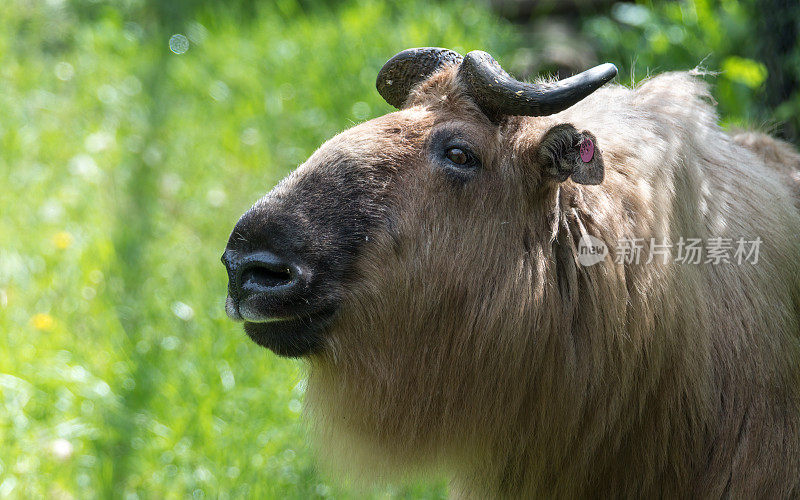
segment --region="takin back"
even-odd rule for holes
[[[707,85],[691,73],[666,73],[629,88],[609,83],[617,69],[608,63],[561,81],[518,82],[484,51],[463,56],[440,47],[405,50],[388,61],[378,75],[378,92],[399,111],[362,123],[330,139],[240,218],[222,255],[229,277],[227,312],[255,342],[282,356],[305,358],[308,368],[306,404],[321,459],[337,470],[383,482],[431,472],[451,476],[451,494],[463,497],[575,496],[797,497],[800,491],[800,157],[792,147],[761,133],[729,134],[720,129]]]

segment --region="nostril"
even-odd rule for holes
[[[228,249],[223,259],[229,274],[229,295],[237,304],[253,295],[268,295],[283,296],[296,288],[305,278],[302,266],[268,251],[262,251],[243,255]]]
[[[249,291],[260,291],[266,289],[278,287],[290,283],[293,279],[293,275],[290,269],[286,266],[274,265],[266,266],[259,263],[253,263],[242,272],[241,281],[242,288]]]

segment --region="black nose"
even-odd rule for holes
[[[229,295],[233,302],[234,311],[228,311],[233,316],[241,316],[247,320],[268,320],[268,317],[247,317],[250,316],[260,316],[242,307],[250,298],[262,302],[291,295],[301,284],[303,272],[300,265],[288,259],[267,251],[261,251],[243,254],[237,251],[229,249],[222,255],[222,261],[228,271],[229,285]]]

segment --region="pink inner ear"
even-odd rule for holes
[[[581,159],[584,163],[588,163],[593,159],[594,153],[594,145],[592,140],[588,137],[584,137],[580,144],[580,155]]]

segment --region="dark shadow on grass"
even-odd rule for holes
[[[122,495],[131,472],[131,456],[135,451],[133,445],[136,439],[149,439],[149,432],[136,417],[146,412],[164,380],[162,373],[170,361],[153,335],[148,335],[148,327],[168,313],[169,304],[162,304],[163,309],[155,312],[147,307],[150,298],[146,296],[145,283],[152,270],[146,261],[150,249],[157,240],[154,224],[154,217],[159,209],[158,180],[161,168],[158,162],[147,163],[145,154],[129,154],[122,163],[130,172],[116,188],[118,195],[112,239],[115,255],[109,275],[118,277],[119,286],[113,290],[114,296],[110,298],[125,334],[119,347],[124,353],[131,367],[130,376],[135,384],[116,384],[115,393],[120,395],[119,403],[106,417],[106,424],[110,430],[109,437],[96,441],[97,454],[101,459],[100,481],[104,497],[116,498]],[[147,127],[140,132],[144,140],[144,152],[151,145],[158,144],[171,106],[167,98],[169,66],[174,55],[169,50],[167,42],[174,26],[185,24],[193,13],[193,9],[159,7],[181,2],[163,2],[151,1],[135,18],[145,32],[143,51],[153,52],[152,59],[136,72],[142,83],[142,98],[147,100]],[[137,348],[143,340],[149,349]],[[159,18],[161,14],[169,16],[168,22]]]
[[[157,389],[154,378],[162,362],[162,354],[158,345],[154,345],[146,352],[137,351],[137,344],[146,338],[146,326],[152,319],[146,309],[147,300],[142,295],[143,283],[150,272],[145,263],[148,248],[154,241],[152,217],[158,202],[156,188],[155,169],[145,164],[141,157],[129,157],[126,163],[130,169],[130,175],[125,183],[117,188],[119,193],[113,242],[116,257],[111,272],[120,278],[120,287],[112,300],[119,322],[125,333],[122,348],[132,367],[131,376],[135,383],[132,388],[116,387],[116,391],[121,397],[120,406],[108,416],[107,423],[112,430],[110,442],[99,443],[98,455],[105,458],[101,471],[104,497],[118,497],[124,489],[133,442],[142,432],[136,422],[136,414],[147,408],[153,391]],[[158,103],[164,73],[168,64],[165,56],[159,56],[143,77],[143,89],[150,96],[148,130],[144,135],[146,145],[156,139],[160,125],[166,112]]]

